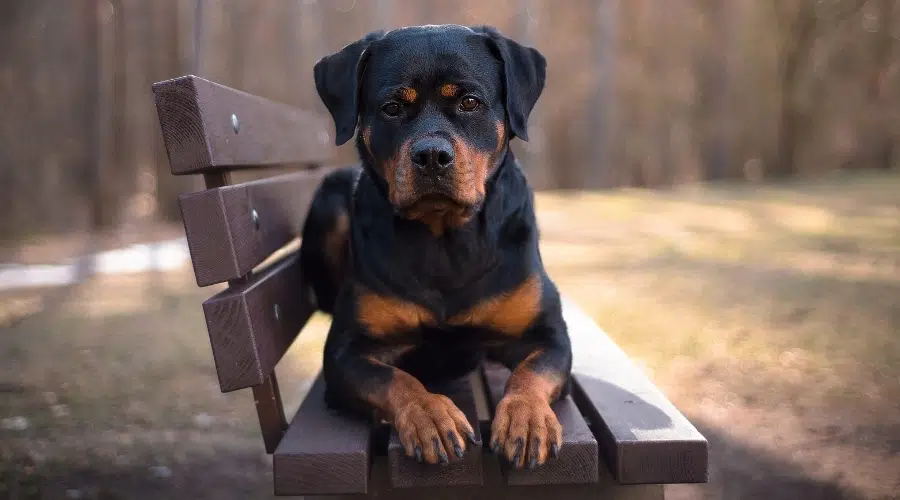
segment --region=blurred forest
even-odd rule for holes
[[[535,189],[594,189],[620,186],[659,187],[709,180],[731,179],[752,182],[797,176],[813,176],[838,169],[897,167],[900,157],[900,0],[511,0],[446,2],[405,0],[5,0],[0,5],[0,110],[0,211],[0,240],[13,241],[31,235],[81,229],[109,229],[143,220],[178,220],[177,193],[197,189],[196,180],[169,175],[151,93],[152,82],[191,73],[265,97],[326,113],[313,86],[312,67],[316,60],[375,29],[427,23],[492,24],[506,34],[540,49],[549,61],[548,85],[531,120],[532,142],[516,144]],[[350,142],[336,152],[339,163],[355,161]]]

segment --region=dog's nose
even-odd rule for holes
[[[441,173],[448,169],[453,163],[454,159],[454,151],[450,142],[446,139],[439,137],[428,137],[420,140],[415,143],[411,149],[412,162],[414,166],[423,171],[430,174],[436,174]]]

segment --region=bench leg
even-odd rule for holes
[[[287,424],[276,377],[273,371],[262,385],[252,386],[253,394],[266,451],[269,455],[274,452],[287,428]]]

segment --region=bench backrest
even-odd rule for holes
[[[203,174],[206,190],[182,195],[179,200],[197,285],[203,287],[228,281],[228,288],[204,302],[203,307],[221,390],[225,392],[252,387],[267,452],[272,453],[283,435],[286,424],[274,368],[315,309],[303,283],[296,253],[296,242],[313,193],[327,169],[322,166],[331,159],[334,151],[328,120],[313,113],[283,105],[193,76],[186,76],[154,84],[153,91],[171,170],[174,175]],[[293,166],[299,171],[232,185],[230,173],[235,169]]]

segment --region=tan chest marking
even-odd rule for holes
[[[510,291],[489,298],[477,304],[468,310],[451,318],[450,324],[460,326],[476,326],[487,327],[502,333],[513,336],[521,336],[527,328],[531,326],[540,312],[540,306],[542,290],[540,275],[535,274]]]
[[[357,319],[366,329],[368,334],[377,337],[387,336],[396,333],[412,330],[417,328],[424,324],[435,324],[434,316],[426,309],[416,304],[396,298],[384,296],[369,292],[363,292],[357,298]]]

